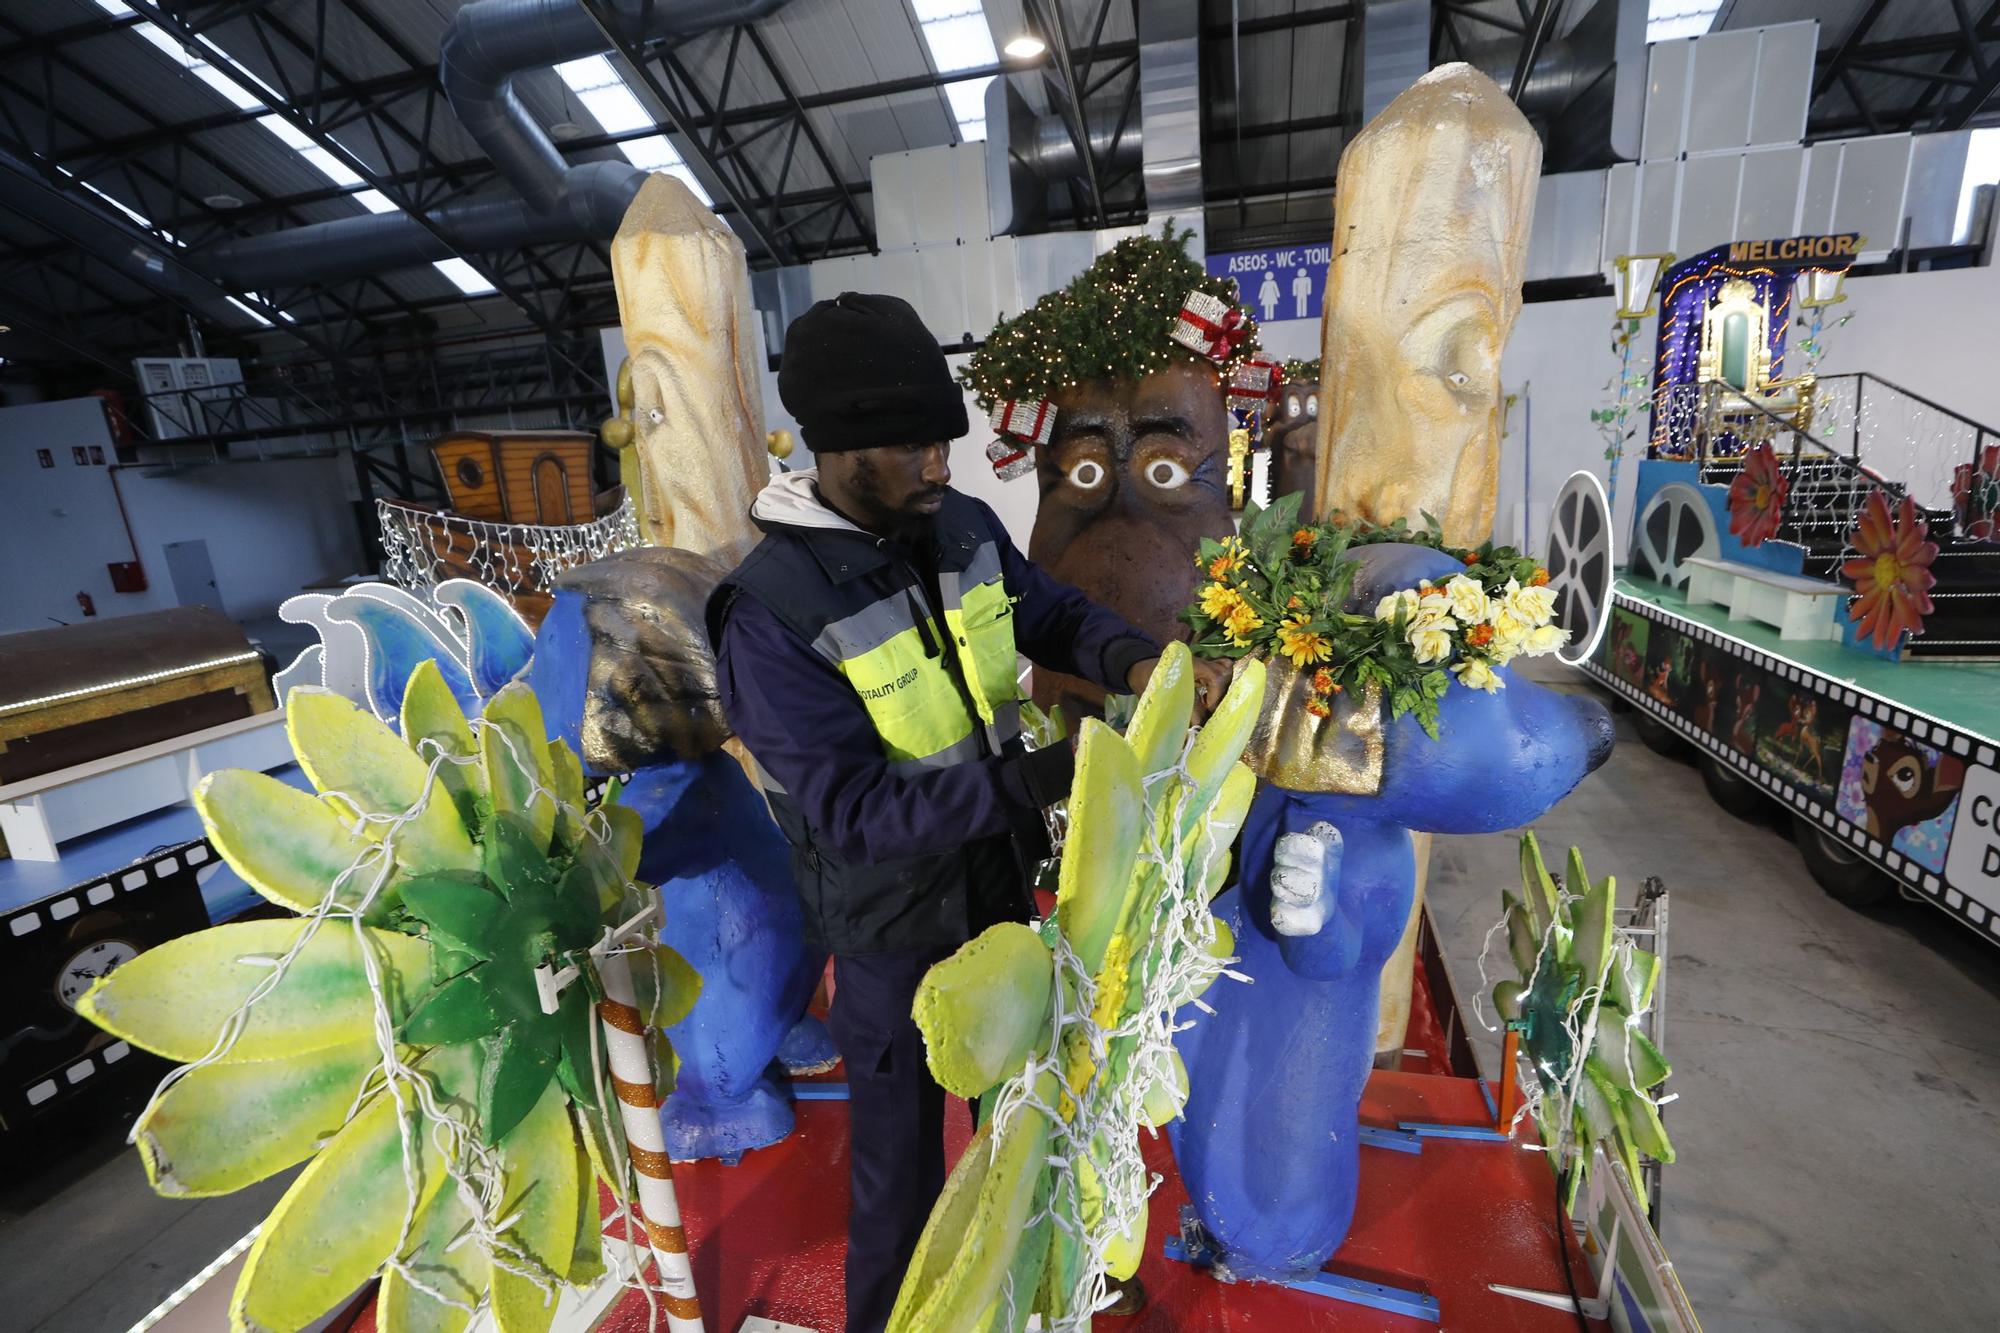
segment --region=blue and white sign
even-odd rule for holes
[[[1235,280],[1243,303],[1262,323],[1319,318],[1331,254],[1330,242],[1289,247],[1209,254],[1205,260],[1208,274]]]

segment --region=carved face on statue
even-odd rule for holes
[[[1055,579],[1073,584],[1161,641],[1188,636],[1175,617],[1191,596],[1196,576],[1191,557],[1203,537],[1222,537],[1233,530],[1226,489],[1228,420],[1215,370],[1178,358],[1165,369],[1138,379],[1087,382],[1056,396],[1056,427],[1049,443],[1037,449],[1040,501],[1030,543],[1029,556]],[[1102,713],[1104,691],[1087,681],[1037,669],[1033,697],[1043,708],[1060,702],[1071,716]]]
[[[1351,142],[1340,160],[1335,202],[1334,254],[1327,287],[1323,335],[1323,396],[1318,508],[1385,523],[1427,512],[1440,519],[1447,541],[1474,546],[1490,536],[1496,495],[1501,417],[1500,366],[1502,347],[1518,313],[1541,150],[1534,131],[1502,89],[1467,64],[1434,69],[1396,99]]]
[[[1302,494],[1301,514],[1313,515],[1318,453],[1318,424],[1321,384],[1316,380],[1285,380],[1274,420],[1265,427],[1265,445],[1271,456],[1270,496],[1274,500],[1293,493]]]

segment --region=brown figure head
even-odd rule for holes
[[[1058,393],[1056,423],[1050,443],[1037,450],[1037,480],[1041,494],[1028,555],[1055,579],[1074,584],[1163,643],[1189,634],[1176,616],[1191,598],[1197,575],[1191,558],[1203,537],[1220,538],[1234,531],[1225,483],[1228,423],[1217,372],[1191,361],[1175,361],[1166,368],[1138,379],[1095,381]],[[1043,708],[1060,703],[1071,716],[1102,714],[1104,691],[1087,680],[1036,670],[1033,693]]]
[[[1293,379],[1292,367],[1288,367],[1272,422],[1266,423],[1264,441],[1270,456],[1270,497],[1275,500],[1296,492],[1302,495],[1300,513],[1307,516],[1315,512],[1314,505],[1318,450],[1318,422],[1321,386],[1317,374],[1318,362],[1312,362],[1313,377]]]
[[[997,325],[960,375],[1010,440],[995,441],[997,467],[1017,449],[1032,449],[1040,497],[1028,555],[1052,576],[1074,586],[1163,642],[1188,636],[1177,615],[1193,596],[1199,542],[1233,532],[1226,482],[1230,422],[1222,388],[1230,371],[1258,354],[1255,322],[1237,304],[1233,281],[1210,277],[1186,251],[1188,236],[1167,228],[1159,235],[1132,237],[1112,247],[1066,287],[1041,297],[1030,309]],[[1062,703],[1072,717],[1102,713],[1104,690],[1086,682],[1037,670],[1033,694],[1040,706]]]

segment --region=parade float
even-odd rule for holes
[[[1192,732],[1190,649],[1173,645],[1121,731],[1087,718],[1046,920],[987,932],[931,972],[915,1012],[940,1083],[980,1104],[947,1117],[953,1172],[906,1279],[894,1327],[914,1330],[1088,1328],[1108,1277],[1139,1276],[1151,1296],[1137,1328],[1446,1326],[1509,1329],[1696,1327],[1641,1202],[1665,1060],[1628,1034],[1657,1014],[1659,938],[1576,865],[1493,905],[1520,977],[1464,1007],[1418,900],[1420,834],[1516,827],[1556,802],[1609,748],[1603,710],[1535,685],[1511,663],[1571,644],[1588,577],[1461,534],[1491,509],[1492,413],[1478,412],[1509,321],[1475,313],[1436,329],[1438,412],[1472,421],[1442,441],[1378,401],[1376,428],[1403,431],[1404,466],[1369,477],[1352,414],[1326,413],[1314,453],[1321,517],[1246,494],[1240,535],[1226,495],[1231,371],[1250,330],[1192,280],[1163,309],[1130,381],[1073,386],[1073,421],[1153,380],[1204,423],[1162,451],[1095,432],[1102,456],[1061,460],[1062,441],[1033,439],[1045,484],[1129,483],[1136,495],[1065,526],[1063,559],[1098,527],[1138,529],[1156,602],[1201,652],[1241,660],[1216,714]],[[267,1221],[147,1321],[175,1328],[838,1329],[847,1171],[842,1078],[779,1073],[817,967],[786,929],[782,858],[713,709],[712,661],[688,608],[750,538],[737,521],[762,478],[763,431],[728,331],[746,310],[741,247],[669,177],[652,179],[615,246],[648,545],[556,576],[538,629],[478,581],[355,589],[318,607],[330,637],[283,680],[292,780],[224,771],[200,787],[204,839],[279,916],[181,935],[122,966],[81,1003],[112,1035],[176,1063],[137,1130],[152,1180],[167,1192],[217,1193],[307,1162]],[[1464,194],[1456,157],[1519,141],[1489,117],[1498,89],[1462,65],[1426,78],[1385,122],[1441,121],[1439,208]],[[1532,1063],[1482,1078],[1466,1033],[1489,1003]],[[1526,232],[1508,173],[1482,172],[1465,225]],[[1383,325],[1379,362],[1411,341],[1363,300],[1346,319]],[[1149,239],[1126,259],[1180,272],[1174,243]],[[1380,1017],[1399,1004],[1406,1027],[1378,1068]],[[1482,278],[1507,311],[1520,277],[1503,264]]]
[[[2000,549],[1995,549],[2000,433],[1872,374],[1817,374],[1825,321],[1864,238],[1830,235],[1733,242],[1676,263],[1670,255],[1622,258],[1620,312],[1634,320],[1658,314],[1644,455],[1638,466],[1626,570],[1596,623],[1589,672],[1635,708],[1642,736],[1661,751],[1690,754],[1717,803],[1742,815],[1777,801],[1812,874],[1837,901],[1866,908],[1903,896],[1931,902],[1990,940],[2000,940],[2000,767]],[[1562,514],[1555,535],[1574,544],[1598,518],[1595,505]]]

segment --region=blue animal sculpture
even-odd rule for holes
[[[807,950],[785,842],[737,761],[721,748],[729,733],[720,713],[700,610],[723,570],[701,557],[667,548],[645,548],[604,558],[558,577],[551,609],[535,633],[491,590],[465,579],[439,586],[428,601],[387,585],[371,584],[291,608],[289,618],[321,627],[323,642],[303,655],[293,677],[343,682],[364,705],[394,725],[409,672],[425,657],[434,658],[467,712],[509,680],[525,676],[540,702],[551,738],[565,738],[593,777],[627,774],[622,802],[638,811],[646,830],[638,876],[660,886],[667,913],[660,934],[702,977],[702,992],[690,1013],[667,1031],[680,1062],[676,1086],[661,1108],[668,1150],[678,1160],[737,1154],[784,1138],[794,1125],[792,1103],[771,1077],[774,1062],[795,1072],[830,1067],[836,1056],[822,1023],[804,1013],[826,961]]]
[[[1288,1280],[1316,1273],[1344,1241],[1354,1213],[1359,1171],[1358,1107],[1374,1056],[1380,974],[1408,922],[1416,877],[1410,831],[1463,834],[1505,830],[1530,822],[1552,807],[1609,754],[1613,739],[1609,714],[1593,700],[1557,693],[1502,667],[1505,688],[1492,694],[1454,684],[1440,700],[1439,739],[1431,740],[1412,716],[1382,721],[1379,784],[1373,793],[1295,791],[1266,783],[1255,798],[1243,829],[1240,880],[1216,901],[1215,910],[1233,929],[1241,970],[1253,984],[1217,986],[1205,996],[1214,1013],[1198,1015],[1180,1040],[1191,1087],[1183,1118],[1169,1128],[1178,1165],[1219,1264],[1236,1277]],[[1354,605],[1371,609],[1382,595],[1455,572],[1458,562],[1428,547],[1396,544],[1360,548]]]

